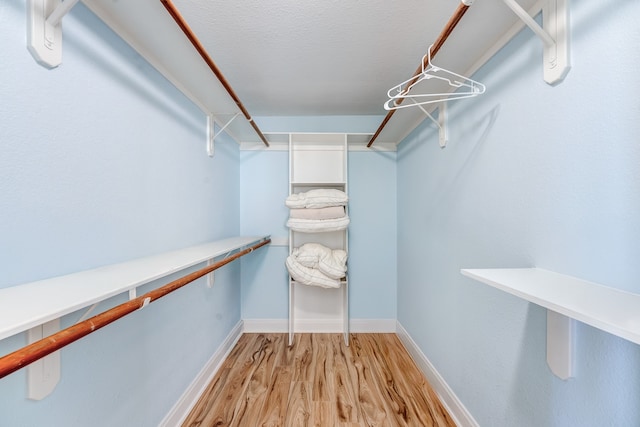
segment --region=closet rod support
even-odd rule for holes
[[[79,0],[65,0],[60,3],[53,11],[46,20],[46,24],[50,25],[53,27],[58,26],[61,22],[63,17],[77,4]]]
[[[27,48],[37,62],[47,68],[54,68],[60,65],[62,61],[62,27],[61,22],[63,17],[77,4],[79,0],[68,0],[64,1],[56,0],[28,0],[27,7]]]
[[[543,28],[528,14],[526,10],[519,5],[516,0],[503,0],[506,5],[533,31],[538,35],[546,46],[553,46],[556,42],[547,31]]]
[[[207,117],[207,153],[209,157],[213,157],[215,153],[215,138],[221,134],[231,123],[234,119],[240,115],[240,113],[236,113],[227,123],[223,125],[217,133],[215,133],[215,118],[211,113]]]
[[[446,102],[442,102],[438,107],[438,119],[436,120],[422,105],[418,103],[414,100],[410,98],[423,112],[438,128],[439,132],[439,144],[442,149],[446,147],[448,140],[448,130],[446,122],[447,115]]]
[[[213,287],[215,283],[215,271],[213,271],[207,275],[206,285],[209,289],[213,288]],[[215,259],[212,258],[207,261],[207,266],[211,266],[215,263]]]
[[[516,0],[502,0],[544,43],[543,59],[544,81],[551,85],[554,85],[563,81],[570,69],[569,48],[569,13],[568,4],[569,0],[546,0],[542,1],[542,27],[518,4]]]
[[[35,362],[27,366],[27,398],[38,401],[43,399],[52,393],[61,379],[61,352],[58,350]],[[60,317],[28,330],[27,335],[28,343],[31,344],[56,333],[60,330]]]

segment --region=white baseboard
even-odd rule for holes
[[[438,396],[454,420],[457,426],[464,427],[478,427],[480,426],[444,380],[408,333],[398,321],[397,326],[396,333],[401,341]]]
[[[286,333],[288,330],[288,319],[243,319],[243,333]]]
[[[178,401],[160,423],[159,427],[173,427],[181,425],[197,402],[200,396],[205,390],[230,352],[233,348],[242,334],[243,330],[243,322],[241,319],[230,332],[223,342],[189,386],[185,391]]]
[[[356,333],[395,333],[396,329],[397,321],[394,319],[350,319],[350,331]]]
[[[396,333],[396,319],[350,319],[350,332],[357,333]],[[342,321],[339,319],[299,319],[296,323],[296,332],[303,333],[342,333]],[[243,332],[250,333],[284,333],[288,332],[288,319],[243,319],[244,327]]]

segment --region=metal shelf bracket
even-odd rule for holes
[[[552,85],[562,82],[570,70],[570,32],[568,0],[544,0],[542,8],[542,27],[514,0],[502,0],[544,43],[543,62],[545,82]]]

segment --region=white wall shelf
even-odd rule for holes
[[[573,330],[570,320],[574,319],[640,345],[640,295],[604,286],[569,276],[537,268],[514,268],[512,269],[461,269],[462,274],[516,296],[539,305],[549,310],[547,330],[547,359],[553,372],[564,380],[572,376]],[[559,353],[566,354],[561,361],[553,360]],[[558,340],[557,333],[562,333],[565,338]]]
[[[234,237],[152,256],[71,274],[0,289],[0,340],[38,326],[80,309],[85,308],[116,295],[127,292],[134,292],[137,287],[163,277],[230,252],[250,246],[267,238],[268,236]]]

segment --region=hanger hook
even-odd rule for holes
[[[427,55],[426,53],[428,68],[430,68],[434,67],[431,61],[431,51],[433,47],[433,44],[431,44],[427,50]],[[426,70],[424,62],[424,58],[423,57],[422,68],[423,74]]]

